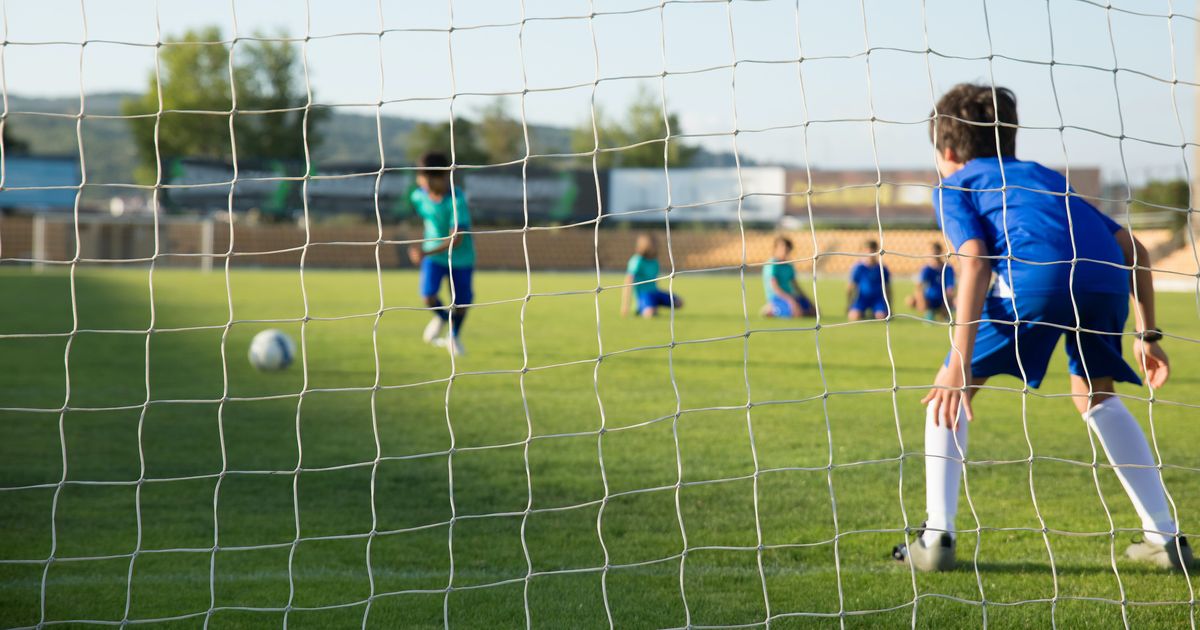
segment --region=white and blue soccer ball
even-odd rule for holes
[[[250,344],[249,355],[250,363],[257,369],[261,371],[277,371],[285,369],[291,365],[296,355],[296,348],[294,343],[288,335],[277,329],[268,329],[257,333]]]

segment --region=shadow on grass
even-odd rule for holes
[[[1012,562],[981,562],[977,564],[969,561],[960,561],[953,573],[974,573],[977,569],[980,574],[1051,574],[1051,566],[1049,562],[1032,562],[1028,561]],[[1059,576],[1082,576],[1113,575],[1113,570],[1110,565],[1088,565],[1055,563],[1054,570]],[[1182,579],[1183,575],[1146,565],[1124,565],[1119,563],[1117,569],[1122,576],[1136,575],[1141,576],[1159,575],[1168,578],[1177,576]],[[1194,576],[1200,569],[1191,570]]]
[[[828,371],[839,370],[858,372],[874,372],[890,374],[893,369],[892,365],[866,366],[861,364],[843,363],[823,359],[820,364]],[[702,358],[684,358],[676,357],[672,361],[680,365],[718,366],[740,368],[745,365],[746,361],[708,357]],[[816,368],[816,361],[798,361],[766,360],[757,358],[750,361],[752,366],[799,370],[798,369]],[[909,373],[929,375],[931,380],[935,372],[927,365],[904,366],[898,363],[894,369],[896,373]],[[651,364],[661,364],[663,359],[655,357],[646,357],[626,354],[623,360]]]

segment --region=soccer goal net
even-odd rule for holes
[[[1193,3],[1069,0],[658,0],[231,0],[227,2],[45,0],[4,4],[0,68],[0,358],[0,628],[157,625],[165,627],[976,627],[1195,627],[1197,599],[1187,540],[1200,507],[1200,460],[1193,435],[1200,415],[1200,266],[1191,198],[1196,149],[1198,20]],[[939,400],[952,420],[965,391],[973,392],[971,432],[932,425]],[[975,91],[945,107],[963,83]]]

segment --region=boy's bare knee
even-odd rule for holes
[[[1080,414],[1086,413],[1092,407],[1106,400],[1115,396],[1115,381],[1110,377],[1094,378],[1090,380],[1078,375],[1071,375],[1072,400]]]
[[[1079,413],[1085,414],[1093,407],[1115,396],[1115,393],[1105,392],[1094,392],[1090,395],[1084,394],[1073,395],[1073,401]]]

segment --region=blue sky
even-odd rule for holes
[[[1111,10],[1085,0],[756,0],[670,2],[660,7],[654,0],[262,0],[207,1],[161,0],[6,0],[4,82],[9,94],[76,95],[83,91],[142,90],[155,57],[156,19],[165,37],[202,25],[219,24],[227,35],[262,33],[312,36],[305,50],[316,100],[368,115],[382,99],[385,114],[445,120],[451,107],[469,115],[497,94],[530,90],[524,104],[528,121],[575,126],[589,119],[592,97],[609,112],[619,111],[641,84],[665,94],[669,108],[680,115],[683,134],[712,134],[695,140],[716,151],[737,148],[758,160],[811,164],[817,168],[932,166],[924,120],[937,94],[959,81],[997,82],[1017,91],[1022,125],[1019,155],[1057,165],[1100,166],[1112,178],[1127,168],[1134,180],[1182,175],[1185,165],[1181,143],[1194,140],[1195,60],[1195,4],[1163,1],[1115,1]],[[509,96],[514,113],[520,110],[519,96]],[[89,44],[82,48],[85,14]]]

